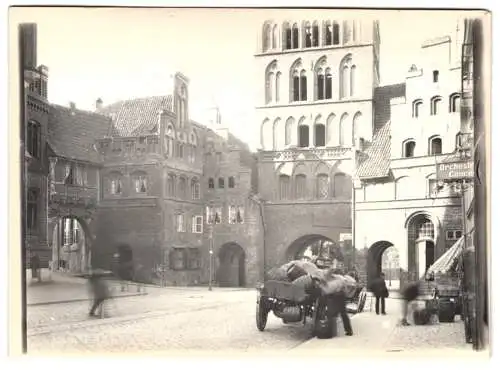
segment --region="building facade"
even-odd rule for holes
[[[462,236],[462,212],[459,194],[453,186],[439,182],[436,178],[436,166],[455,157],[458,134],[461,128],[460,109],[461,81],[461,64],[453,56],[459,54],[451,52],[456,46],[450,37],[442,37],[422,44],[420,64],[411,66],[404,84],[380,87],[376,92],[375,134],[373,142],[364,153],[360,153],[356,185],[356,234],[355,247],[366,255],[368,280],[380,272],[382,253],[392,245],[398,249],[400,269],[408,274],[405,278],[414,280],[423,276],[430,265]]]
[[[264,22],[256,56],[258,89],[256,109],[256,119],[260,126],[261,146],[258,156],[258,190],[264,204],[266,223],[265,241],[266,247],[266,265],[275,265],[305,254],[332,253],[351,241],[352,181],[354,152],[370,141],[373,133],[374,91],[379,82],[379,30],[377,21],[336,19],[333,12],[330,18],[303,20],[275,19]]]

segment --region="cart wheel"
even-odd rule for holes
[[[266,327],[269,310],[265,306],[264,301],[260,298],[259,298],[256,305],[256,324],[259,331],[264,331],[265,327]]]
[[[364,290],[360,292],[358,302],[357,313],[359,313],[363,312],[366,301],[367,295],[365,291]]]

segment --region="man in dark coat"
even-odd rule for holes
[[[385,276],[382,272],[378,277],[374,279],[371,285],[371,292],[375,295],[376,301],[376,314],[379,315],[379,314],[386,315],[385,306],[385,298],[389,297],[388,291],[385,280]]]
[[[410,325],[407,320],[408,312],[408,308],[409,304],[417,298],[420,292],[419,282],[413,282],[408,284],[402,289],[401,294],[403,301],[403,303],[401,325],[406,326]]]
[[[39,283],[41,281],[40,266],[40,259],[37,253],[33,252],[32,253],[30,259],[30,264],[32,276],[32,279],[38,279]]]
[[[110,295],[109,292],[108,287],[105,281],[102,276],[97,273],[92,272],[89,278],[90,287],[94,297],[94,302],[89,313],[89,316],[95,316],[96,311],[100,306],[103,310],[103,305],[106,299],[108,299]]]

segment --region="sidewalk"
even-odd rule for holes
[[[386,357],[388,352],[404,353],[419,351],[435,351],[438,355],[444,348],[448,357],[450,349],[456,351],[458,355],[468,355],[473,353],[472,347],[465,343],[463,322],[458,319],[453,323],[440,323],[422,326],[413,325],[405,327],[399,325],[401,301],[397,299],[387,299],[386,304],[387,316],[376,315],[373,309],[371,313],[368,300],[364,312],[356,315],[351,318],[354,333],[352,337],[345,336],[341,321],[337,324],[338,332],[337,337],[330,339],[320,339],[314,338],[297,347],[294,351],[313,351],[328,355],[352,356],[352,349],[360,350],[359,356],[385,353]]]
[[[86,301],[92,299],[89,295],[88,287],[86,279],[53,272],[50,277],[50,280],[46,279],[39,283],[30,281],[32,280],[27,278],[26,296],[28,306],[44,305],[51,304],[71,302]],[[119,281],[110,281],[109,286],[113,297],[126,297],[142,295],[148,294],[143,288],[139,293],[136,287],[131,285],[127,291],[121,292]]]

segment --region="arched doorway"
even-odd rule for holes
[[[245,277],[245,253],[242,247],[236,243],[227,243],[221,247],[218,254],[219,262],[219,266],[217,275],[217,279],[220,287],[242,287],[246,285]]]
[[[53,269],[57,271],[72,273],[81,273],[89,270],[91,263],[90,239],[87,224],[82,220],[75,216],[70,215],[58,218],[57,222],[53,230],[52,243],[52,253]]]
[[[418,214],[408,221],[408,264],[409,280],[417,280],[424,276],[428,268],[434,263],[436,254],[435,241],[435,226],[430,217],[425,214]]]
[[[370,285],[371,281],[378,276],[379,276],[382,271],[383,264],[382,263],[383,256],[387,250],[394,246],[391,242],[385,241],[378,241],[371,246],[368,250],[366,268],[367,266],[367,285]]]
[[[304,259],[309,260],[315,259],[317,258],[325,261],[329,261],[333,267],[344,268],[344,256],[340,247],[339,244],[324,236],[315,234],[316,235],[305,235],[295,240],[287,249],[285,258],[287,261]]]

